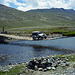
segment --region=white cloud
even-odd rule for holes
[[[15,5],[22,6],[26,6],[26,3],[22,3],[17,1],[18,0],[0,0],[0,4],[7,5],[5,6],[10,6],[10,3],[13,3]]]
[[[26,6],[26,4],[24,3],[19,2],[16,0],[10,0],[10,3],[12,3],[19,6]]]
[[[69,0],[69,3],[71,7],[75,8],[75,0]]]
[[[33,9],[41,9],[48,8],[48,9],[53,7],[54,8],[61,8],[70,9],[75,8],[75,0],[19,0],[19,1],[19,3],[17,0],[1,0],[1,4],[3,4],[9,6],[10,6],[10,3],[12,3],[18,6],[17,9],[24,11],[30,10]],[[22,1],[25,3],[21,3],[20,1]]]
[[[3,4],[7,6],[10,6],[8,2],[10,2],[10,0],[0,0],[0,4]]]
[[[41,9],[48,8],[48,9],[53,7],[54,8],[60,8],[71,9],[75,7],[75,3],[74,5],[75,1],[75,0],[22,0],[26,2],[27,6],[25,7],[19,7],[17,8],[21,10],[26,11],[32,9]],[[22,8],[23,9],[21,9],[21,8]]]

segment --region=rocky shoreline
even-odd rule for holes
[[[0,67],[0,75],[6,74],[7,72],[7,75],[11,75],[8,73],[12,70],[16,69],[16,68],[21,70],[22,72],[17,71],[19,72],[13,75],[75,75],[75,54],[70,54],[68,55],[57,55],[44,57],[36,58],[29,59],[31,60],[28,62],[23,63],[15,64],[14,65],[10,63],[9,65],[1,66]]]
[[[62,59],[61,57],[57,57],[51,56],[52,57],[48,56],[47,57],[33,58],[29,61],[27,66],[29,69],[42,71],[52,70],[50,69],[54,70],[59,66],[65,67],[70,65],[70,62],[68,62],[68,57],[62,56]]]

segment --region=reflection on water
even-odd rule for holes
[[[58,48],[62,49],[66,49],[75,50],[75,37],[69,37],[71,38],[66,38],[53,40],[47,40],[33,41],[23,41],[11,42],[9,43],[20,45],[24,45],[37,46],[50,47]]]
[[[51,55],[59,54],[63,54],[64,52],[63,51],[59,51],[53,50],[49,48],[45,47],[47,48],[43,47],[45,48],[37,46],[31,46],[33,47],[33,51],[34,57],[39,57]]]
[[[6,58],[0,61],[0,65],[2,65],[12,63],[20,63],[29,61],[29,59],[35,57],[39,57],[51,55],[57,54],[61,54],[65,53],[61,51],[52,50],[49,48],[37,47],[39,46],[35,47],[37,46],[26,46],[16,45],[4,44],[0,44],[0,55],[7,55],[7,57],[4,57]]]
[[[63,50],[62,48],[67,49],[72,49],[71,53],[73,51],[75,50],[75,45],[74,47],[75,43],[75,37],[71,38],[67,38],[54,40],[49,40],[35,41],[21,41],[13,42],[9,42],[9,44],[0,44],[0,56],[3,55],[7,55],[3,58],[4,59],[0,58],[0,65],[5,65],[10,63],[14,63],[12,64],[16,63],[20,63],[29,61],[30,58],[37,57],[43,57],[44,55],[44,57],[49,55],[62,54],[66,54],[66,51],[67,50]],[[67,52],[71,52],[70,51],[67,51]]]
[[[10,57],[7,55],[0,54],[0,62],[2,63],[6,62],[4,63],[7,63]]]

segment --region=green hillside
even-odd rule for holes
[[[30,33],[35,30],[43,31],[47,33],[56,32],[63,32],[74,31],[75,29],[75,11],[71,9],[65,9],[61,8],[57,9],[59,8],[46,9],[42,9],[32,10],[25,12],[17,10],[13,8],[7,7],[3,5],[0,4],[0,32],[2,29],[2,27],[5,27],[6,31],[13,33],[17,32],[18,33]]]

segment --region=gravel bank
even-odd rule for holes
[[[53,58],[56,57],[56,58],[61,58],[62,61],[64,61],[64,62],[61,63],[61,64],[60,63],[58,67],[55,67],[55,69],[53,69],[51,68],[51,69],[50,68],[49,69],[43,68],[42,70],[41,69],[39,70],[39,68],[38,69],[33,69],[32,68],[30,69],[30,68],[28,68],[28,65],[30,61],[26,63],[19,63],[19,64],[16,64],[14,65],[10,63],[9,65],[6,65],[6,66],[0,66],[0,75],[75,75],[75,54],[70,54],[70,55],[55,55],[55,56],[50,56],[50,57],[53,57]],[[65,63],[65,61],[64,60],[66,59],[67,61],[66,62],[70,62],[70,64],[67,65],[65,65],[63,63]],[[48,58],[49,56],[45,57],[44,59]],[[52,68],[53,66],[51,66]],[[63,59],[64,58],[64,60]],[[66,58],[67,58],[67,59]],[[32,59],[31,60],[32,60]],[[56,61],[57,62],[57,61]],[[62,64],[63,64],[63,65]]]

